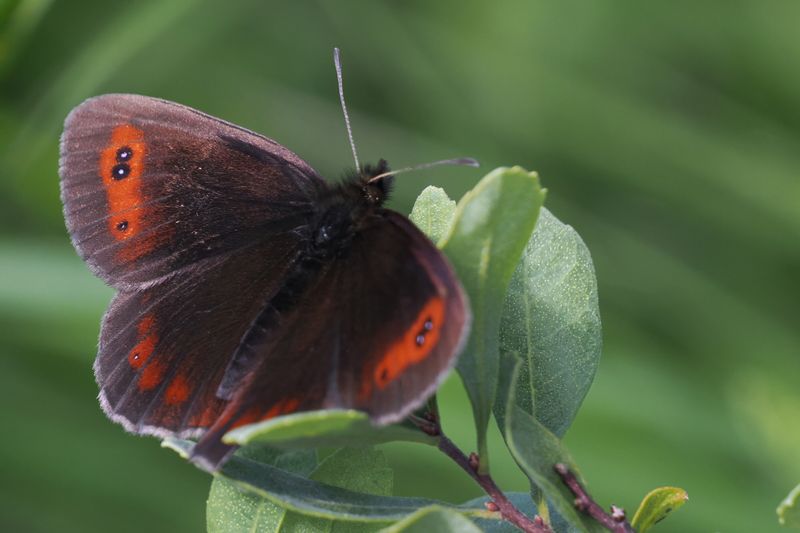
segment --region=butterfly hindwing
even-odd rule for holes
[[[218,441],[222,435],[233,427],[297,411],[327,408],[351,408],[366,411],[376,423],[384,424],[400,420],[425,401],[455,362],[455,356],[465,339],[470,319],[466,297],[446,259],[426,237],[403,216],[387,210],[380,210],[353,239],[347,254],[321,267],[304,290],[297,295],[291,311],[281,316],[278,328],[264,328],[247,341],[255,356],[246,358],[255,362],[215,424],[195,448],[195,460],[207,468],[214,469],[230,450]]]
[[[152,284],[206,258],[229,252],[268,232],[280,232],[306,223],[312,210],[315,191],[324,183],[315,171],[289,150],[262,136],[178,104],[137,95],[105,95],[87,100],[68,115],[62,137],[60,171],[65,217],[74,246],[94,271],[114,287],[131,290]]]
[[[111,418],[121,423],[130,431],[160,435],[190,435],[213,424],[227,401],[217,396],[217,390],[231,355],[250,326],[252,320],[280,288],[298,252],[297,241],[292,234],[275,234],[270,238],[210,259],[153,287],[140,291],[120,291],[113,300],[104,318],[95,368],[103,408]]]
[[[365,411],[379,424],[399,421],[428,398],[455,364],[456,358],[467,338],[471,318],[466,295],[446,258],[426,236],[405,217],[386,210],[384,223],[373,226],[364,232],[359,254],[347,268],[344,284],[357,294],[343,331],[343,344],[349,347],[342,359],[342,377],[340,388],[347,387],[349,398],[355,398],[354,407]]]

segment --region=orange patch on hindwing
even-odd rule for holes
[[[189,382],[183,375],[178,374],[170,383],[165,392],[165,402],[170,405],[182,404],[188,399],[191,391],[191,387]]]
[[[237,419],[231,424],[230,428],[233,428],[241,426],[250,424],[255,422],[259,419],[260,409],[257,407],[252,407],[245,412]]]
[[[158,360],[154,360],[144,368],[139,377],[138,384],[139,391],[149,391],[159,385],[163,377],[164,372],[166,369],[164,364]]]
[[[155,323],[155,319],[153,315],[148,313],[142,317],[137,327],[138,338],[138,342],[130,351],[128,357],[128,362],[133,369],[139,369],[147,360],[152,354],[158,341],[158,336],[154,327]]]
[[[299,400],[295,398],[289,398],[280,401],[272,406],[262,418],[262,420],[265,420],[279,416],[279,415],[291,413],[295,411],[299,405]]]
[[[137,327],[137,342],[128,354],[128,362],[132,369],[137,371],[143,368],[140,373],[138,381],[138,387],[140,391],[144,391],[151,390],[159,384],[163,376],[165,369],[164,363],[158,360],[154,360],[145,365],[154,353],[158,340],[158,336],[155,326],[155,317],[150,313],[143,315]]]
[[[216,419],[218,414],[219,408],[215,403],[209,403],[203,410],[193,415],[189,422],[189,427],[204,427],[202,428],[210,427]]]
[[[145,213],[142,181],[147,147],[142,130],[130,124],[122,124],[112,129],[110,141],[100,154],[99,163],[99,173],[106,191],[108,210],[108,230],[115,240],[121,242],[129,241],[142,232],[145,222],[144,217]],[[149,252],[155,246],[155,241],[151,236],[139,239],[135,239],[120,251],[120,259],[127,261],[133,260]]]
[[[372,369],[372,375],[365,379],[361,392],[361,397],[365,398],[371,391],[373,382],[380,390],[387,386],[409,367],[422,361],[427,357],[433,348],[437,345],[445,316],[445,303],[442,298],[435,296],[427,301],[410,327],[395,341],[384,350],[383,355]]]
[[[283,415],[292,413],[296,411],[300,404],[299,398],[287,398],[277,402],[268,410],[264,413],[260,408],[256,407],[251,408],[234,421],[230,428],[238,427],[273,418]]]

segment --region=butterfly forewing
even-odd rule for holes
[[[226,253],[264,235],[289,230],[308,222],[316,192],[324,183],[310,167],[289,150],[264,137],[177,104],[136,95],[106,95],[88,100],[76,108],[67,118],[61,144],[61,188],[67,226],[76,249],[99,276],[117,288],[134,289],[160,281],[203,259]]]

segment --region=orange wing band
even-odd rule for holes
[[[130,124],[123,124],[112,129],[110,142],[101,153],[99,163],[99,172],[106,191],[108,206],[108,230],[115,240],[122,242],[128,241],[142,233],[145,223],[145,213],[142,177],[147,149],[143,131]],[[132,261],[151,251],[157,242],[151,234],[132,241],[120,251],[119,258],[123,261]]]
[[[436,345],[439,339],[441,327],[445,318],[445,303],[441,297],[435,296],[430,299],[419,312],[415,321],[403,334],[399,339],[386,348],[383,356],[374,367],[372,374],[372,381],[381,389],[385,388],[410,366],[420,362],[425,359]],[[362,397],[369,394],[371,387],[367,386],[362,392]]]

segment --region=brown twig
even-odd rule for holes
[[[496,484],[489,474],[481,474],[478,470],[479,458],[473,452],[468,458],[442,431],[438,416],[432,411],[428,411],[422,418],[414,415],[408,418],[424,432],[430,435],[438,437],[438,448],[449,457],[474,479],[492,499],[485,505],[489,511],[499,512],[502,518],[513,524],[526,533],[553,533],[552,529],[538,516],[532,519],[517,509]]]
[[[599,523],[614,533],[635,533],[634,528],[627,522],[625,512],[622,508],[612,505],[611,508],[611,515],[607,513],[591,498],[572,471],[564,464],[559,463],[554,465],[554,469],[559,476],[575,497],[574,506],[580,511],[590,516]]]
[[[477,457],[474,453],[468,458],[446,435],[440,434],[438,448],[452,459],[478,483],[491,498],[491,502],[486,506],[490,510],[497,510],[503,518],[527,533],[552,533],[552,529],[539,517],[532,519],[517,509],[496,484],[489,474],[480,474],[477,470]]]

